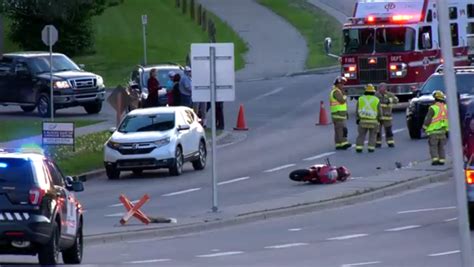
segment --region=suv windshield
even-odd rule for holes
[[[72,70],[77,71],[81,69],[70,59],[63,55],[54,55],[52,58],[52,66],[54,72]],[[44,73],[50,71],[49,56],[41,56],[35,57],[30,59],[29,63],[33,73]]]
[[[127,116],[119,127],[118,131],[123,133],[134,132],[164,131],[170,130],[175,127],[175,112],[171,113],[165,113],[146,115],[131,115]]]
[[[21,158],[0,158],[0,184],[3,183],[28,184],[32,183],[33,179],[31,164],[29,160]]]
[[[404,27],[385,27],[374,29],[375,28],[346,29],[343,31],[344,43],[344,53],[349,54],[359,53],[386,52],[402,52],[413,51],[415,47],[415,29]]]
[[[456,79],[457,89],[459,94],[474,94],[474,74],[461,74],[459,73],[455,75]],[[444,84],[443,75],[432,75],[426,82],[421,89],[421,95],[427,95],[432,94],[433,91],[438,90],[445,92],[445,88]]]

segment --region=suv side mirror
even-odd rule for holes
[[[109,133],[113,133],[118,129],[116,127],[113,127],[109,128]]]
[[[71,191],[77,192],[81,192],[84,191],[84,187],[82,182],[80,181],[75,181],[73,177],[69,176],[67,176],[65,180],[66,184],[66,188]]]
[[[178,127],[178,131],[180,131],[189,130],[190,128],[190,126],[188,125],[179,125]]]
[[[84,70],[86,66],[84,65],[86,64],[78,64],[79,68],[83,70],[83,68]]]

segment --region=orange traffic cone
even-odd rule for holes
[[[248,129],[246,124],[244,112],[244,108],[242,104],[241,103],[239,110],[237,122],[237,126],[233,129],[235,130],[242,131],[247,131]]]
[[[315,124],[318,125],[328,125],[329,123],[329,122],[326,111],[324,105],[324,101],[321,101],[320,105],[319,120],[319,122]]]

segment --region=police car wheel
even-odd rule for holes
[[[73,246],[62,253],[62,257],[65,264],[80,264],[82,260],[83,252],[83,239],[82,222],[78,229],[75,241]]]
[[[53,226],[52,234],[50,239],[47,244],[42,245],[39,250],[38,253],[38,259],[40,264],[43,265],[56,265],[59,261],[59,255],[60,251],[59,244],[59,230],[58,226],[56,222],[54,222],[52,228]]]

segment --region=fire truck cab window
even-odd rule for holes
[[[418,47],[420,50],[431,49],[432,47],[432,31],[431,26],[423,26],[425,27],[421,27],[419,32]]]
[[[467,14],[468,18],[474,18],[474,4],[468,4],[467,7]]]
[[[343,31],[344,43],[344,53],[348,54],[355,53],[372,53],[374,49],[374,28],[366,28],[364,29],[346,29]]]
[[[426,22],[432,22],[433,20],[433,13],[431,9],[430,9],[427,14],[426,18]]]
[[[470,22],[469,24],[468,22],[467,33],[468,34],[474,34],[474,22]]]
[[[415,39],[416,34],[414,29],[406,27],[391,27],[387,28],[380,28],[376,29],[376,37],[375,52],[400,52],[413,51],[415,47]]]
[[[452,20],[457,19],[458,15],[457,14],[457,7],[450,7],[449,10],[449,18]]]
[[[452,46],[459,46],[459,39],[458,28],[458,24],[456,23],[452,23],[450,26],[451,30],[452,42]]]

